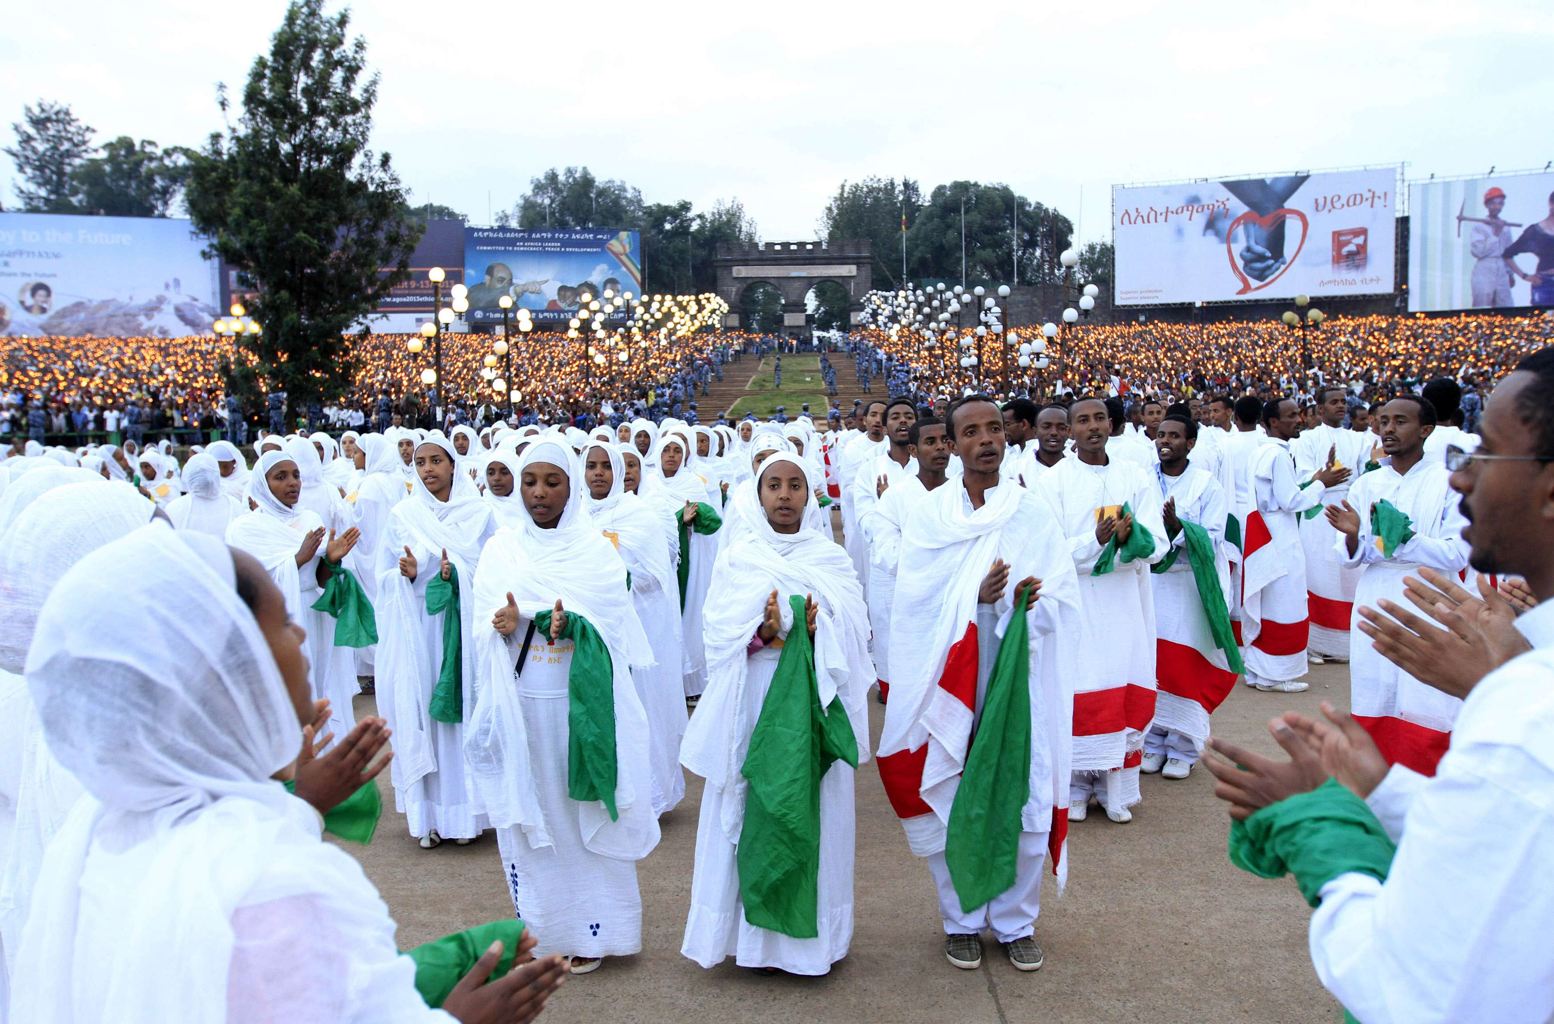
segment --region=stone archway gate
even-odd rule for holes
[[[762,282],[777,288],[782,298],[784,336],[795,337],[805,335],[808,323],[806,297],[809,291],[824,280],[835,281],[847,290],[849,301],[849,323],[856,326],[864,297],[872,288],[872,247],[869,239],[832,242],[809,241],[805,242],[725,243],[718,245],[713,262],[716,274],[716,291],[731,307],[724,326],[740,328],[742,300],[748,288]]]

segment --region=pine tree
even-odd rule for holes
[[[95,148],[91,141],[94,129],[82,123],[68,105],[40,100],[36,107],[25,105],[23,121],[12,125],[16,138],[16,144],[3,150],[14,162],[21,180],[15,189],[24,210],[31,212],[68,213],[76,211],[74,174],[94,154]]]

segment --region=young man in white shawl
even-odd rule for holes
[[[902,525],[917,502],[946,482],[946,470],[951,454],[947,428],[943,421],[930,417],[925,420],[914,420],[906,433],[915,471],[898,477],[894,483],[886,481],[875,504],[865,518],[865,527],[870,535],[870,569],[874,582],[868,605],[872,631],[872,651],[878,682],[878,698],[881,704],[888,702],[890,680],[889,643]]]
[[[912,459],[909,433],[917,418],[916,406],[909,398],[896,398],[888,404],[885,414],[886,449],[871,464],[858,472],[846,500],[852,507],[858,531],[867,546],[868,566],[865,581],[870,617],[873,627],[871,650],[881,694],[888,693],[889,678],[885,665],[888,660],[888,626],[894,574],[877,561],[874,555],[876,526],[874,521],[879,498],[891,483],[915,475],[918,468]]]
[[[720,541],[719,532],[722,526],[721,501],[705,478],[696,471],[695,447],[687,433],[677,430],[664,432],[656,456],[657,470],[644,481],[645,496],[671,508],[677,520],[679,589],[682,617],[684,691],[688,703],[695,704],[706,686],[706,673],[701,624],[707,590]]]
[[[1124,824],[1133,818],[1129,808],[1140,801],[1139,777],[1144,739],[1156,711],[1156,626],[1149,568],[1166,556],[1160,484],[1140,460],[1118,456],[1107,404],[1093,398],[1076,402],[1070,411],[1077,457],[1063,460],[1040,478],[1036,487],[1052,508],[1072,554],[1081,593],[1080,632],[1069,639],[1083,653],[1084,667],[1074,684],[1072,820],[1084,820],[1090,801],[1099,801],[1111,821]]]
[[[879,747],[879,773],[914,854],[926,859],[938,893],[948,960],[959,969],[981,966],[981,931],[990,928],[1017,969],[1033,972],[1044,962],[1034,937],[1043,862],[1050,852],[1060,886],[1064,880],[1073,688],[1077,667],[1073,644],[1059,638],[1077,628],[1078,590],[1069,549],[1042,498],[999,475],[1005,447],[1001,411],[991,399],[976,394],[951,407],[948,427],[964,466],[961,479],[933,490],[904,520],[891,637],[892,690]]]
[[[660,816],[674,808],[685,795],[685,780],[679,764],[680,745],[688,722],[681,673],[681,618],[675,562],[664,528],[662,510],[625,491],[624,461],[617,445],[597,443],[585,449],[583,471],[588,490],[585,505],[596,526],[614,546],[628,569],[632,602],[654,649],[655,664],[632,669],[632,676],[648,719],[654,813]]]
[[[448,838],[465,845],[487,827],[464,762],[463,744],[479,678],[475,626],[482,623],[472,595],[482,546],[497,528],[489,508],[460,466],[451,442],[436,437],[420,443],[415,449],[416,490],[393,509],[377,564],[380,634],[376,665],[380,705],[396,735],[396,756],[391,770],[397,806],[406,816],[409,832],[430,850]]]
[[[1359,570],[1355,607],[1378,608],[1388,601],[1405,606],[1405,578],[1427,567],[1443,574],[1457,575],[1468,567],[1469,547],[1461,534],[1466,524],[1445,463],[1426,456],[1425,443],[1435,425],[1435,407],[1412,395],[1400,395],[1382,406],[1374,417],[1385,455],[1380,467],[1359,477],[1349,490],[1349,497],[1326,511],[1327,522],[1337,531],[1332,548],[1345,567]],[[1396,763],[1430,777],[1447,749],[1462,700],[1420,681],[1379,654],[1369,639],[1355,629],[1350,664],[1351,714],[1371,735],[1389,764]]]
[[[463,978],[438,990],[429,1009],[427,971],[395,948],[395,928],[377,892],[348,853],[320,841],[320,796],[292,796],[280,782],[297,779],[305,724],[315,717],[302,639],[277,588],[255,561],[205,535],[151,525],[90,554],[62,577],[41,612],[28,659],[28,678],[49,749],[88,794],[53,842],[34,894],[12,1008],[17,1020],[88,1023],[194,1020],[234,1024],[313,1019],[345,1022],[528,1021],[565,977],[560,959],[530,961],[533,940],[493,945]],[[385,738],[381,732],[340,763],[345,793],[376,773],[371,758]],[[499,980],[482,984],[506,953],[516,954],[516,969]],[[133,922],[137,941],[123,941],[124,922]],[[493,930],[514,939],[512,923]]]
[[[525,449],[519,487],[530,519],[519,527],[496,532],[482,552],[474,586],[483,679],[465,746],[466,759],[497,837],[506,877],[518,915],[533,927],[545,950],[572,955],[574,974],[595,970],[604,956],[631,956],[641,950],[642,909],[635,864],[656,846],[660,832],[652,804],[648,721],[630,672],[655,660],[627,587],[627,566],[584,509],[584,476],[568,444],[543,437]]]
[[[686,768],[704,777],[691,902],[681,953],[708,969],[732,955],[740,966],[810,976],[826,974],[848,951],[853,930],[854,768],[867,757],[868,624],[857,579],[846,553],[821,533],[802,527],[807,507],[815,505],[809,465],[796,454],[776,453],[762,463],[756,481],[762,516],[739,541],[721,551],[706,614],[709,686],[688,731],[681,756]]]
[[[854,507],[853,493],[858,477],[871,470],[877,457],[885,451],[889,444],[884,431],[885,402],[872,400],[865,408],[863,420],[858,431],[843,439],[839,444],[843,529],[843,544],[852,560],[867,594],[868,554],[867,542],[858,526],[858,509]]]
[[[1141,772],[1178,780],[1188,777],[1210,735],[1210,717],[1233,688],[1243,665],[1230,623],[1227,596],[1229,571],[1224,542],[1227,503],[1214,475],[1189,463],[1200,427],[1185,415],[1168,414],[1156,427],[1155,445],[1158,455],[1158,480],[1163,500],[1162,517],[1168,551],[1152,572],[1156,628],[1156,674],[1158,690],[1154,720],[1145,736]]]
[[[325,526],[316,513],[299,505],[303,487],[297,462],[285,451],[268,450],[257,461],[250,478],[248,497],[253,509],[231,521],[225,542],[254,556],[276,582],[286,600],[287,611],[306,631],[310,677],[316,697],[329,700],[332,716],[328,728],[337,736],[347,736],[355,722],[352,700],[359,691],[352,648],[335,645],[337,619],[315,607],[336,570],[357,545],[361,533],[353,526],[338,534]],[[303,441],[310,455],[312,447]]]

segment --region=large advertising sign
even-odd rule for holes
[[[1554,174],[1539,173],[1411,184],[1410,202],[1409,310],[1420,311],[1538,306],[1554,308]]]
[[[1113,188],[1113,226],[1116,274],[1115,302],[1119,305],[1273,299],[1297,296],[1363,295],[1390,292],[1395,288],[1396,168],[1258,178]]]
[[[514,309],[527,308],[535,321],[566,321],[575,315],[581,295],[590,294],[597,300],[606,291],[642,293],[640,233],[613,229],[549,230],[523,230],[500,228],[470,228],[465,231],[464,276],[470,307],[467,318],[470,323],[501,323],[500,296],[510,295]]]
[[[179,219],[0,213],[0,335],[180,336],[208,331],[217,315],[218,277],[216,263],[202,256],[203,240],[192,233],[190,221]]]

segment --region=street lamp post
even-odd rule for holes
[[[428,270],[428,279],[432,284],[434,293],[433,302],[434,318],[430,325],[423,326],[422,334],[433,342],[434,363],[429,381],[424,370],[422,375],[423,383],[429,384],[432,388],[433,426],[440,429],[443,419],[441,403],[442,393],[441,337],[444,329],[453,319],[453,311],[441,305],[441,286],[446,277],[444,268],[434,266]],[[432,327],[428,333],[426,326]]]
[[[1310,301],[1309,296],[1303,294],[1295,296],[1294,303],[1297,309],[1287,310],[1281,317],[1281,321],[1289,328],[1299,332],[1303,369],[1305,374],[1309,376],[1314,367],[1310,352],[1308,332],[1310,328],[1317,327],[1325,320],[1325,313],[1314,307],[1308,308]]]

